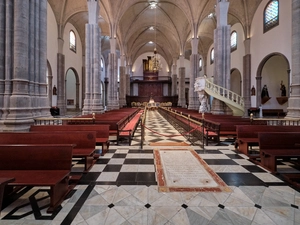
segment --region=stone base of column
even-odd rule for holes
[[[225,109],[225,114],[228,115],[233,115],[233,111],[230,109],[232,108],[230,108],[225,104],[224,103]]]
[[[119,102],[118,100],[108,100],[107,109],[108,111],[116,109],[120,109]]]
[[[119,105],[122,109],[122,107],[126,107],[127,106],[126,101],[126,99],[124,98],[120,98],[119,103]]]
[[[87,115],[92,113],[92,104],[90,99],[85,99],[84,101],[84,105],[82,111],[82,115]]]
[[[30,107],[31,102],[31,98],[29,96],[15,95],[10,98],[10,106],[9,113],[6,118],[2,118],[5,119],[0,121],[0,130],[3,131],[29,131],[30,126],[34,124],[34,120],[32,112],[32,107]]]
[[[181,97],[179,100],[178,98],[178,104],[176,104],[180,107],[186,108],[187,107],[185,98],[182,99]]]
[[[211,113],[215,115],[221,115],[226,114],[225,110],[225,106],[224,102],[223,102],[218,99],[216,99],[214,98],[212,102]]]
[[[194,99],[190,99],[189,106],[188,104],[188,109],[193,110],[199,110],[200,104],[199,100],[198,99],[198,98]]]
[[[299,98],[291,97],[290,97],[288,101],[289,101],[289,107],[287,109],[288,112],[285,118],[298,118],[296,119],[300,118],[300,100]]]

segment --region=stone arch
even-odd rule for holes
[[[79,104],[80,100],[79,95],[80,97],[80,81],[78,73],[75,68],[71,67],[67,69],[65,76],[65,84],[66,90],[65,88],[66,104],[66,108],[70,110],[72,109],[76,111],[80,111]],[[75,98],[72,98],[68,99],[68,88],[70,85],[70,83],[68,83],[68,78],[67,80],[68,74],[72,74],[74,75],[75,85],[74,83],[75,92],[71,94],[73,95],[71,96]],[[74,104],[74,108],[69,106],[73,106]],[[71,100],[73,99],[74,101],[72,102]]]
[[[232,70],[231,68],[230,75],[230,90],[241,96],[242,96],[242,77],[241,73],[238,69],[234,68]]]
[[[280,93],[279,89],[280,81],[278,80],[283,80],[286,86],[287,92],[287,96],[289,96],[290,82],[290,72],[291,70],[290,63],[286,57],[286,56],[281,53],[275,52],[270,54],[263,58],[259,65],[257,69],[256,76],[256,88],[257,92],[256,99],[257,106],[261,106],[262,105],[261,96],[261,91],[264,84],[262,83],[266,83],[267,79],[266,80],[267,76],[263,81],[264,76],[263,74],[266,70],[267,72],[268,67],[271,68],[271,65],[270,60],[274,59],[274,57],[278,57],[279,61],[280,61],[282,66],[281,69],[274,75],[277,75],[272,78],[273,81],[278,83],[278,87],[276,91],[274,88],[274,84],[270,87],[273,88],[269,90],[270,95],[273,95],[274,99],[277,99],[274,97],[279,96],[280,96],[279,92]],[[281,77],[277,74],[281,72],[282,72]],[[273,67],[276,64],[272,64]],[[286,68],[282,68],[284,66],[286,66]],[[275,77],[276,79],[273,78]]]

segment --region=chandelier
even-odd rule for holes
[[[157,53],[156,44],[156,10],[157,2],[151,2],[150,5],[151,9],[154,9],[155,11],[155,24],[154,28],[155,36],[155,41],[154,54],[151,58],[152,66],[154,72],[160,71],[162,67],[162,66],[161,62],[160,57]],[[155,5],[151,5],[151,3],[153,4]]]
[[[160,71],[162,67],[160,59],[160,57],[161,56],[157,55],[157,51],[155,47],[154,49],[154,54],[151,58],[153,71],[156,72],[156,71]]]

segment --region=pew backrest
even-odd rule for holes
[[[72,158],[73,144],[53,144],[49,145],[39,144],[28,144],[30,145],[22,144],[16,145],[14,144],[6,145],[0,144],[0,170],[71,170],[72,162]]]
[[[269,133],[265,132],[261,132],[259,133],[258,134],[259,142],[259,146],[261,150],[266,149],[274,150],[279,149],[300,149],[300,132],[273,132]]]
[[[91,148],[95,148],[96,142],[96,131],[57,131],[55,132],[0,132],[0,144],[71,144],[75,145],[73,149],[78,149],[85,148],[83,149]]]

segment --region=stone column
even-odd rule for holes
[[[200,105],[198,94],[195,90],[194,86],[195,80],[198,76],[199,78],[199,61],[198,46],[199,40],[198,38],[194,38],[191,40],[192,48],[192,54],[190,57],[191,70],[189,86],[189,102],[188,109],[194,110],[198,110]]]
[[[48,74],[47,78],[48,80],[48,95],[49,107],[52,107],[52,101],[53,91],[52,92],[53,88],[52,90],[53,83],[52,85],[53,78],[52,74]]]
[[[130,80],[132,65],[127,65],[126,70],[126,95],[129,96],[131,95],[130,90]],[[127,103],[128,105],[128,102]]]
[[[0,1],[0,34],[1,32],[0,39],[0,109],[1,107],[0,114],[0,131],[1,129],[1,121],[3,121],[9,113],[9,99],[12,92],[11,80],[12,78],[13,41],[13,1],[6,1],[6,4],[4,3],[5,1]]]
[[[40,60],[39,71],[39,78],[38,95],[39,93],[38,105],[40,108],[40,114],[38,115],[46,116],[50,116],[50,112],[48,99],[47,94],[47,83],[46,79],[47,79],[46,75],[47,67],[47,17],[47,1],[45,0],[41,0],[43,1],[37,1],[40,3],[39,8],[35,11],[39,10],[40,14],[39,19],[40,23],[39,24],[39,33],[36,35],[40,37],[39,42],[39,56]]]
[[[110,39],[111,49],[111,53],[109,53],[108,76],[108,101],[107,106],[108,110],[119,109],[118,90],[117,71],[118,67],[116,51],[116,40],[117,39],[114,38]]]
[[[292,69],[290,89],[290,93],[289,97],[287,110],[288,112],[286,117],[291,118],[299,118],[300,116],[300,26],[299,28],[300,20],[300,1],[298,0],[293,0],[292,3]]]
[[[216,7],[217,23],[217,27],[214,32],[214,50],[215,54],[214,59],[214,83],[227,89],[230,89],[230,61],[231,57],[230,40],[230,32],[231,30],[229,25],[227,25],[228,10],[229,6],[229,2],[225,0],[218,0]],[[214,97],[212,104],[211,112],[214,114],[227,114],[227,106],[221,101],[215,98]]]
[[[177,94],[177,60],[175,57],[173,60],[174,64],[172,66],[172,83],[171,94],[172,96],[176,96]]]
[[[185,73],[184,60],[184,56],[180,56],[180,60],[179,75],[179,81],[178,100],[178,106],[185,107],[186,107],[185,90]]]
[[[119,103],[120,107],[122,107],[126,106],[126,75],[125,68],[126,70],[125,63],[125,56],[121,56],[121,64],[119,68],[119,73],[120,77],[119,84]]]
[[[60,52],[58,52],[57,55],[57,106],[60,110],[60,115],[62,115],[62,116],[66,114],[66,108],[65,89],[65,55]],[[59,38],[58,41],[58,49],[60,49],[62,50],[63,43],[64,41],[63,40]]]
[[[30,22],[29,13],[29,1],[16,0],[14,1],[13,10],[14,19],[11,21],[14,25],[13,40],[13,52],[12,59],[13,63],[12,80],[12,93],[10,97],[9,104],[9,113],[4,123],[5,127],[4,130],[26,130],[33,122],[33,118],[31,112],[31,99],[29,95],[29,62],[28,58],[29,54],[29,20]]]
[[[256,104],[259,108],[261,105],[261,95],[262,87],[261,82],[262,78],[263,77],[260,76],[256,77]]]
[[[103,112],[103,109],[101,93],[101,52],[100,29],[98,25],[99,5],[98,1],[92,0],[88,0],[87,4],[88,6],[88,24],[86,24],[86,38],[85,61],[85,79],[86,79],[84,107],[83,108],[82,114],[100,113]]]
[[[0,49],[0,55],[5,56],[5,67],[9,66],[11,68],[4,68],[5,80],[4,90],[0,92],[4,92],[3,105],[7,109],[5,117],[1,122],[2,126],[1,130],[10,131],[21,131],[28,130],[31,124],[33,124],[33,118],[39,115],[47,116],[50,115],[49,106],[49,101],[47,97],[46,87],[46,32],[47,4],[46,0],[36,1],[28,1],[17,0],[6,2],[5,11],[0,15],[5,15],[5,18],[1,18],[2,27],[5,20],[5,30],[1,36],[5,36],[5,48]],[[0,5],[1,11],[5,5]],[[13,17],[8,15],[13,15]]]
[[[251,106],[251,64],[250,44],[251,41],[249,38],[244,41],[245,49],[245,55],[243,58],[243,94],[244,102],[245,106],[244,117],[248,117],[248,110]]]

